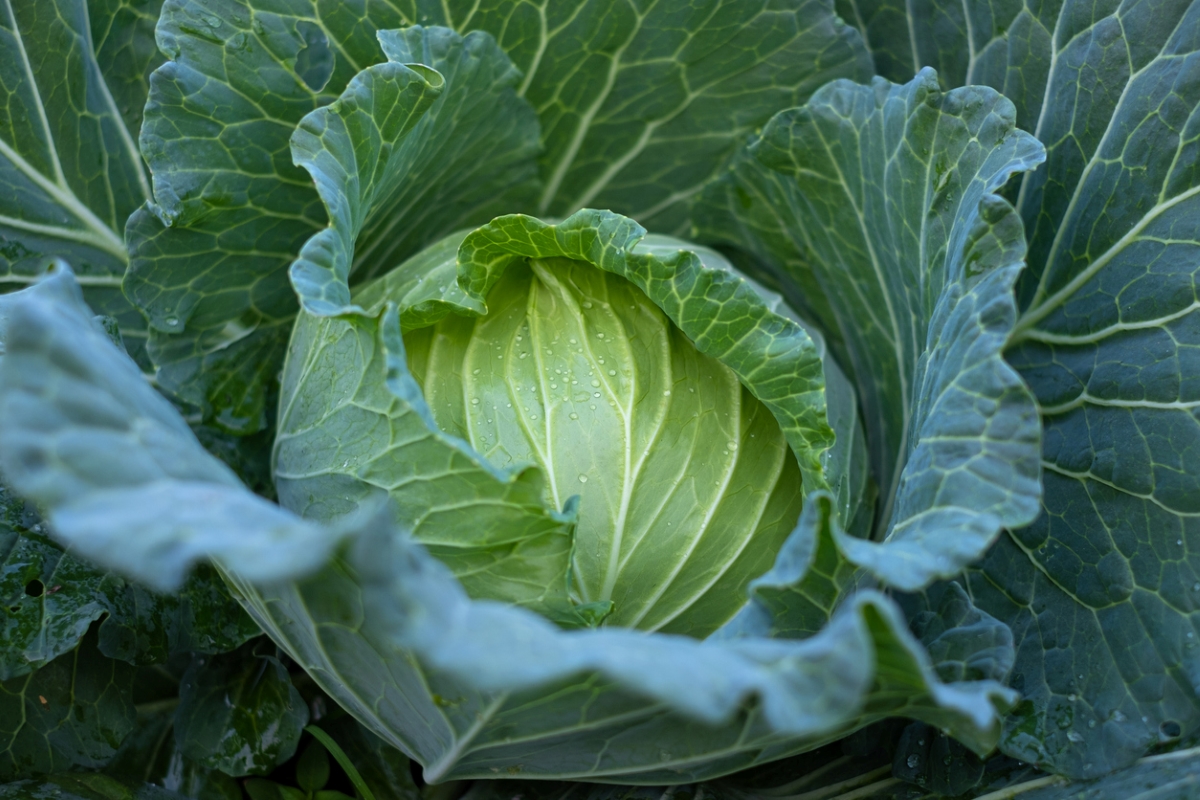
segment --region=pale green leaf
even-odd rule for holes
[[[92,316],[69,269],[62,267],[44,283],[13,297],[0,374],[0,467],[9,485],[45,510],[52,533],[79,554],[101,565],[113,567],[154,588],[177,589],[192,564],[210,556],[259,580],[278,579],[313,569],[324,561],[337,541],[337,534],[300,521],[244,488],[233,472],[203,449],[177,411],[148,384],[136,365],[116,347]]]

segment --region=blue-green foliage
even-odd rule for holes
[[[478,779],[471,796],[823,796],[843,791],[878,800],[1005,790],[1005,797],[1059,798],[1069,777],[1098,797],[1196,792],[1193,741],[1200,724],[1200,408],[1196,276],[1200,243],[1200,0],[1018,2],[501,0],[8,0],[0,5],[0,775],[0,797],[341,800],[321,732],[302,740],[304,726],[332,703],[333,752],[358,792],[416,799],[406,756],[422,764],[426,780]],[[297,752],[294,787],[274,773]],[[519,777],[600,783],[500,784]]]

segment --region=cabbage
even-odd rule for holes
[[[97,87],[84,112],[46,92],[13,94],[40,114],[10,113],[0,176],[19,204],[0,198],[3,275],[21,289],[0,297],[0,467],[6,484],[39,507],[58,546],[159,592],[198,593],[195,566],[212,564],[255,623],[341,707],[423,766],[426,780],[528,777],[649,785],[705,780],[821,747],[887,717],[908,718],[907,769],[930,755],[919,731],[938,729],[980,757],[995,749],[1073,776],[1096,776],[1200,725],[1194,676],[1194,430],[1185,345],[1190,340],[1193,171],[1195,6],[1171,6],[1153,32],[1078,23],[1137,54],[1138,67],[1096,66],[1117,87],[1087,114],[1070,115],[1090,51],[1046,62],[1025,87],[968,33],[970,69],[928,44],[938,26],[915,11],[903,49],[890,49],[886,10],[856,9],[853,28],[827,2],[674,4],[369,4],[357,12],[294,0],[167,0],[155,31],[164,58],[128,62],[84,41],[81,86]],[[73,649],[111,602],[75,616],[41,651],[48,659]],[[268,663],[294,750],[302,720],[278,659]],[[112,752],[53,744],[46,769],[102,763]],[[27,37],[58,25],[21,3],[7,31]],[[143,119],[115,106],[151,69]],[[79,152],[113,152],[97,179]],[[239,762],[274,766],[289,748]],[[272,486],[246,485],[269,462]]]

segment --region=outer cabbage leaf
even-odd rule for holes
[[[0,680],[23,675],[75,647],[93,622],[107,615],[99,630],[99,649],[104,655],[137,664],[162,662],[169,654],[188,651],[217,652],[232,649],[259,632],[256,626],[227,594],[220,577],[206,567],[191,576],[178,593],[159,596],[66,552],[49,537],[38,514],[8,489],[0,484],[0,604],[6,609],[0,631],[7,648],[0,656]],[[0,297],[0,362],[3,356],[10,312],[33,294],[50,300],[63,288],[53,279]]]
[[[178,588],[191,565],[211,554],[221,563],[236,564],[250,577],[261,580],[286,578],[320,566],[336,544],[337,534],[300,521],[244,488],[233,472],[203,449],[176,410],[147,383],[135,364],[117,348],[93,318],[69,269],[63,265],[41,284],[12,296],[6,306],[5,352],[0,364],[0,470],[10,486],[45,509],[53,536],[96,564],[112,567],[162,591]]]
[[[303,0],[279,4],[225,0],[173,0],[165,5],[158,35],[171,60],[155,73],[140,144],[154,175],[155,203],[135,213],[127,226],[132,260],[125,290],[150,319],[152,355],[163,387],[197,406],[222,427],[245,434],[265,425],[265,386],[276,373],[296,307],[285,270],[304,242],[327,223],[323,205],[303,170],[291,164],[290,138],[303,116],[335,99],[357,73],[382,57],[374,31],[413,23],[389,3],[372,4],[362,20],[336,7],[317,8]],[[419,60],[449,77],[449,85],[405,152],[396,154],[393,170],[418,163],[407,184],[383,198],[364,240],[362,270],[367,274],[389,266],[442,233],[489,218],[499,208],[523,204],[533,195],[537,130],[531,109],[512,92],[517,72],[488,36],[477,33],[465,40],[449,30],[415,28],[393,35],[392,55]],[[370,67],[361,80],[404,73],[398,62]],[[416,116],[435,94],[408,110]]]
[[[1059,43],[1070,37],[1068,30],[1058,27],[1063,2],[1040,3],[1021,1],[1001,4],[971,0],[955,3],[933,1],[916,6],[885,0],[836,0],[837,11],[860,32],[873,57],[878,74],[895,82],[906,81],[923,66],[935,67],[944,88],[972,85],[988,85],[998,90],[1015,104],[1017,125],[1032,132],[1043,106],[1045,84]]]
[[[141,361],[146,323],[121,294],[121,280],[128,263],[122,233],[126,217],[150,196],[150,185],[134,140],[146,94],[145,74],[160,61],[154,48],[152,29],[161,0],[150,0],[135,7],[122,1],[48,0],[44,2],[6,2],[0,12],[0,107],[6,110],[0,121],[0,292],[33,284],[46,261],[54,256],[67,259],[75,266],[89,302],[98,312],[118,318],[123,336]]]
[[[1043,417],[1044,513],[1031,527],[1013,532],[970,579],[975,595],[1018,634],[1018,657],[1013,684],[1029,699],[1006,724],[1006,751],[1072,776],[1094,776],[1135,759],[1155,742],[1200,729],[1200,481],[1195,449],[1200,440],[1200,386],[1195,381],[1196,255],[1200,250],[1200,175],[1196,157],[1200,131],[1200,3],[1117,4],[1084,16],[1075,2],[1064,5],[1037,134],[1049,143],[1047,166],[1024,180],[1018,204],[1029,231],[1030,274],[1021,286],[1022,311],[1007,355],[1037,394]],[[1078,89],[1094,75],[1096,89],[1085,102]]]
[[[281,590],[258,591],[231,575],[272,637],[289,642],[292,653],[335,698],[377,733],[424,764],[426,779],[527,775],[652,784],[714,776],[817,746],[869,721],[898,713],[925,718],[986,752],[994,737],[993,706],[1009,703],[1011,695],[994,682],[948,685],[937,683],[931,666],[890,602],[871,591],[855,596],[823,632],[800,643],[754,637],[717,642],[617,629],[565,632],[530,612],[507,605],[469,600],[447,568],[378,520],[376,532],[361,536],[345,557],[323,573]]]
[[[613,3],[602,0],[513,4],[504,0],[447,3],[448,23],[460,30],[476,28],[492,32],[525,76],[520,90],[541,119],[544,150],[539,162],[543,186],[536,213],[564,216],[582,207],[610,208],[656,230],[679,235],[685,231],[687,202],[720,170],[742,141],[776,111],[802,102],[825,82],[838,77],[865,79],[872,70],[858,35],[832,13],[832,2],[809,0],[783,5],[761,0],[724,0],[698,5]]]
[[[224,468],[204,461],[184,425],[94,323],[65,270],[14,305],[0,376],[0,450],[19,487],[41,500],[55,529],[82,543],[123,541],[106,553],[107,560],[147,581],[180,574],[201,553],[221,564],[254,615],[337,699],[391,742],[424,762],[430,778],[492,774],[492,766],[521,764],[531,774],[651,782],[714,775],[809,748],[875,718],[900,713],[921,717],[986,751],[996,736],[996,705],[1008,702],[1008,692],[994,682],[943,685],[891,602],[873,592],[857,595],[822,633],[801,642],[753,638],[715,643],[623,630],[564,632],[531,612],[505,605],[472,602],[445,568],[394,528],[390,512],[377,513],[345,556],[301,583],[279,584],[281,576],[310,566],[338,537],[277,509],[270,514],[249,503],[244,489],[226,483]],[[118,490],[137,514],[154,514],[159,551],[130,547],[126,516],[82,513]],[[204,478],[209,502],[197,506],[189,484]],[[103,447],[104,474],[86,468],[98,462],[95,447]],[[143,432],[142,440],[127,444],[130,429]],[[87,396],[86,410],[68,400]],[[39,414],[27,400],[43,398]],[[71,514],[88,524],[73,528]]]
[[[935,3],[913,9],[906,24],[892,25],[905,11],[891,3],[846,2],[847,19],[856,19],[885,74],[928,63],[940,67],[944,83],[983,82],[1002,90],[1016,102],[1018,123],[1047,144],[1047,164],[1021,182],[1017,205],[1029,234],[1029,270],[1019,286],[1022,315],[1007,355],[1036,394],[1043,411],[1045,497],[1042,516],[1034,525],[1001,541],[969,581],[977,602],[1010,625],[1017,636],[1018,658],[1012,683],[1029,699],[1007,723],[1006,753],[1073,776],[1091,776],[1129,762],[1162,737],[1200,726],[1200,654],[1195,650],[1200,602],[1200,546],[1195,528],[1197,400],[1192,358],[1197,201],[1197,5],[1193,2],[1117,2],[1098,5],[1069,1],[1046,4]]]
[[[823,88],[805,107],[779,114],[731,172],[711,186],[696,213],[699,236],[742,248],[753,255],[790,298],[822,297],[821,304],[804,304],[835,337],[833,346],[849,367],[863,404],[872,464],[881,484],[880,543],[840,537],[844,556],[897,588],[912,590],[954,574],[983,554],[1003,527],[1024,524],[1035,516],[1040,492],[1036,406],[1028,390],[1000,353],[1017,314],[1012,288],[1023,265],[1024,244],[1020,222],[1007,202],[994,194],[1013,173],[1033,168],[1044,156],[1035,139],[1014,129],[1012,104],[991,90],[972,88],[941,94],[931,70],[902,87],[878,79],[867,87],[838,81]]]
[[[403,157],[412,178],[366,228],[356,270],[376,275],[458,227],[481,223],[497,213],[545,209],[563,215],[590,201],[643,215],[660,227],[680,227],[685,203],[749,133],[778,109],[801,101],[833,76],[866,77],[870,61],[855,31],[836,20],[828,0],[810,0],[784,10],[764,1],[726,0],[702,9],[655,5],[643,10],[591,0],[563,3],[376,2],[356,11],[306,0],[168,0],[160,23],[159,39],[170,60],[155,75],[141,145],[155,177],[155,205],[136,214],[128,225],[133,267],[125,288],[150,318],[152,348],[162,384],[232,430],[251,431],[264,425],[264,385],[275,374],[294,305],[282,268],[324,222],[315,192],[288,160],[288,139],[302,116],[341,94],[355,73],[380,60],[374,33],[419,23],[490,32],[516,65],[477,59],[487,48],[460,50],[401,33],[387,47],[392,60],[421,62],[448,76],[447,95],[430,115],[429,136]],[[538,135],[530,103],[541,121],[543,154],[537,163]],[[539,199],[534,181],[540,169],[543,189]]]

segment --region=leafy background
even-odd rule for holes
[[[1017,651],[1010,682],[1026,698],[1005,723],[1004,753],[1073,775],[1095,776],[1116,763],[1134,766],[1091,787],[1099,796],[1194,791],[1193,755],[1137,761],[1156,742],[1182,747],[1198,725],[1196,637],[1200,592],[1194,362],[1197,170],[1200,10],[1191,2],[927,5],[913,15],[892,3],[838,2],[837,12],[859,35],[840,28],[820,2],[792,10],[793,28],[766,4],[743,3],[723,21],[753,42],[762,28],[789,30],[770,53],[689,37],[674,60],[658,61],[637,50],[638,33],[682,22],[586,2],[571,19],[554,19],[552,4],[335,8],[288,1],[263,8],[248,3],[43,0],[0,5],[0,93],[8,110],[0,124],[0,285],[26,286],[50,254],[71,261],[95,311],[111,316],[126,348],[181,403],[205,444],[265,493],[264,440],[246,435],[270,427],[271,386],[295,303],[282,275],[302,242],[326,223],[316,195],[289,157],[288,138],[302,115],[335,97],[357,69],[381,58],[370,31],[415,22],[491,30],[523,76],[501,75],[494,85],[531,103],[547,133],[537,163],[451,193],[461,204],[439,203],[439,175],[428,175],[398,205],[446,215],[414,227],[447,229],[490,217],[501,185],[506,209],[560,213],[581,204],[611,205],[658,229],[687,232],[687,202],[774,110],[798,104],[830,77],[879,74],[901,83],[929,64],[945,89],[974,82],[994,86],[1014,101],[1017,124],[1046,143],[1048,163],[1007,190],[1027,230],[1030,268],[1018,288],[1020,316],[1006,356],[1036,394],[1044,422],[1043,511],[1033,525],[1008,533],[959,582],[974,605],[1008,625]],[[200,797],[240,791],[201,748],[160,759],[166,729],[180,726],[183,675],[297,709],[289,669],[278,656],[241,643],[254,632],[211,575],[199,574],[180,597],[158,597],[62,552],[23,505],[4,495],[0,579],[5,601],[1,741],[9,778],[109,763],[164,763],[163,771],[21,780],[0,790],[13,796],[129,796],[151,781]],[[790,795],[822,788],[862,797],[921,796],[923,790],[886,782],[906,778],[945,794],[964,784],[919,769],[936,745],[902,732],[887,737],[904,758],[869,768],[859,755],[822,752],[778,770],[810,771],[850,759],[809,784],[747,775],[744,788],[691,787],[672,791]],[[375,237],[400,244],[355,267],[365,276],[425,243],[379,218]],[[240,727],[267,771],[292,751],[260,740],[254,720],[230,721],[216,739]],[[694,174],[673,161],[697,131],[721,133],[696,144],[710,170]],[[685,89],[638,99],[625,90],[658,70]],[[726,113],[734,95],[762,97],[757,118]],[[148,95],[151,110],[171,108],[179,127],[140,118]],[[1038,777],[1029,796],[1051,798],[1068,791]],[[160,43],[172,60],[151,89],[151,73],[165,61],[153,40],[161,10]],[[211,181],[187,166],[206,166],[224,156],[226,167]],[[557,93],[556,76],[576,69],[574,92]],[[596,185],[594,159],[621,168]],[[176,147],[202,130],[212,138],[207,147]],[[139,154],[151,165],[171,163],[170,181],[145,169]],[[124,286],[149,315],[150,327],[119,291]],[[214,101],[249,95],[268,109]],[[794,75],[780,65],[815,63],[822,69]],[[163,676],[163,694],[137,697],[154,684],[149,675]],[[646,190],[667,183],[684,188],[677,197]],[[805,263],[794,242],[779,263]],[[153,738],[152,759],[131,748]],[[754,252],[747,240],[713,240]],[[232,650],[215,665],[201,654]]]

